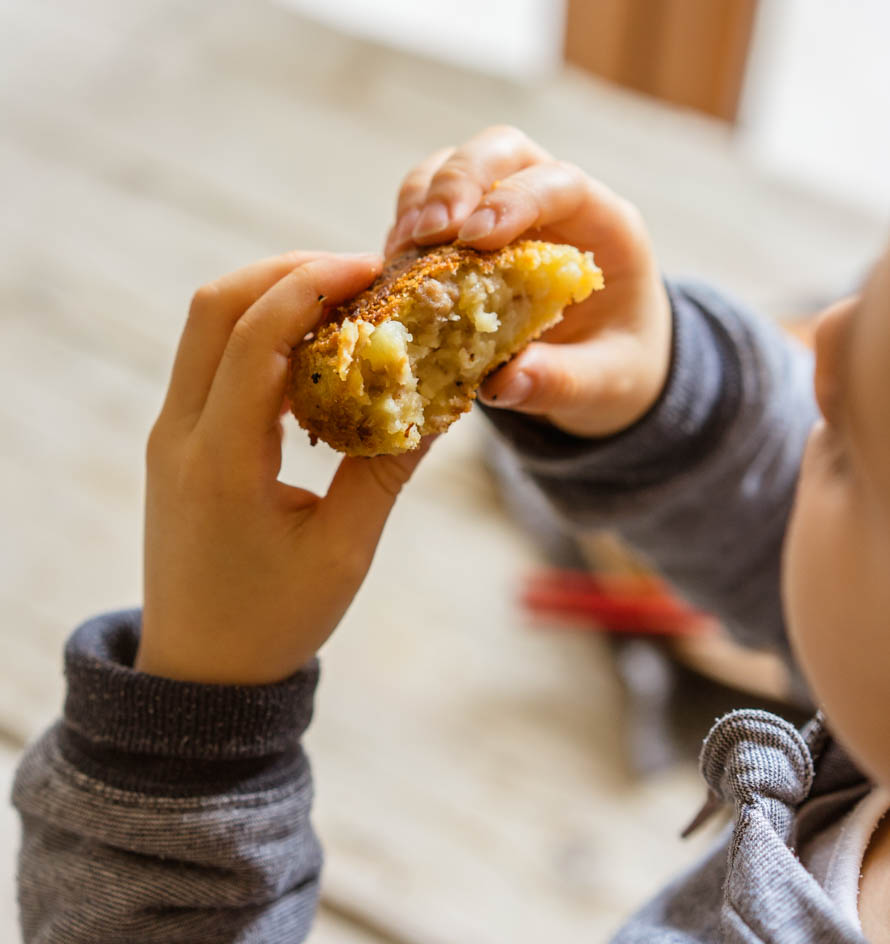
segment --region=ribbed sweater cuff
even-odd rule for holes
[[[64,651],[67,692],[62,730],[63,752],[87,772],[131,789],[156,788],[222,778],[230,789],[233,777],[246,782],[261,772],[281,774],[281,765],[298,759],[300,738],[311,720],[314,691],[318,680],[317,660],[280,683],[260,686],[210,685],[171,680],[139,672],[132,668],[138,646],[141,612],[134,610],[103,615],[87,621],[73,633]]]

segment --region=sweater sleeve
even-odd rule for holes
[[[12,795],[24,826],[18,877],[21,922],[25,944],[96,944],[115,941],[268,944],[303,941],[309,932],[317,901],[321,853],[309,819],[313,782],[299,741],[310,720],[318,670],[315,662],[279,684],[253,687],[201,685],[160,678],[133,670],[141,613],[130,611],[101,616],[84,624],[72,635],[65,652],[67,695],[63,718],[27,751],[17,772]]]
[[[628,431],[600,440],[576,438],[515,412],[484,408],[508,447],[508,460],[515,472],[533,482],[557,512],[565,529],[574,534],[596,528],[614,529],[642,553],[687,599],[719,616],[742,644],[779,651],[794,669],[786,636],[780,600],[781,550],[805,442],[817,414],[812,387],[812,356],[804,347],[788,339],[774,327],[704,285],[668,284],[673,316],[672,363],[666,387],[651,411]]]

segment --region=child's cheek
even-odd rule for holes
[[[802,466],[795,504],[786,541],[783,565],[783,599],[791,644],[816,701],[824,710],[832,730],[865,771],[881,782],[890,782],[890,721],[890,686],[886,685],[890,667],[890,642],[887,638],[886,615],[890,601],[886,583],[876,580],[874,535],[869,533],[873,523],[864,518],[852,484],[831,474],[821,452],[817,432],[815,447],[812,436]]]
[[[813,462],[814,440],[818,434],[810,435],[803,455],[794,502],[784,542],[782,564],[782,594],[784,614],[791,642],[796,646],[801,635],[801,624],[807,621],[808,584],[814,576],[814,566],[818,563],[810,560],[808,537],[813,529],[812,510],[816,500],[817,484],[814,480],[811,469]]]
[[[850,614],[851,594],[855,594],[855,569],[848,550],[847,526],[842,497],[826,471],[819,430],[810,437],[805,453],[784,551],[783,572],[783,600],[791,644],[817,699],[822,702],[833,687],[831,669],[841,634]]]

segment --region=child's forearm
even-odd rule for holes
[[[660,571],[693,601],[719,614],[744,642],[788,652],[779,594],[781,547],[805,440],[816,417],[810,353],[711,289],[693,283],[670,286],[674,323],[671,375],[659,401],[641,421],[621,434],[601,440],[577,439],[514,412],[485,411],[511,445],[520,465],[546,494],[570,529],[614,528],[650,557]]]
[[[313,782],[299,740],[310,719],[318,669],[315,663],[279,684],[255,687],[195,685],[137,673],[129,668],[136,650],[140,613],[111,614],[85,624],[70,640],[66,653],[68,693],[64,718],[28,751],[17,773],[13,799],[23,819],[23,842],[18,876],[24,940],[91,944],[109,939],[148,942],[296,942],[306,938],[316,905],[321,853],[309,821]]]

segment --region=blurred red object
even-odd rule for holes
[[[594,631],[663,636],[679,636],[700,635],[713,632],[717,629],[713,617],[682,602],[661,579],[650,575],[626,574],[595,575],[582,571],[551,570],[534,574],[527,581],[521,596],[522,605],[536,615],[561,617]]]

